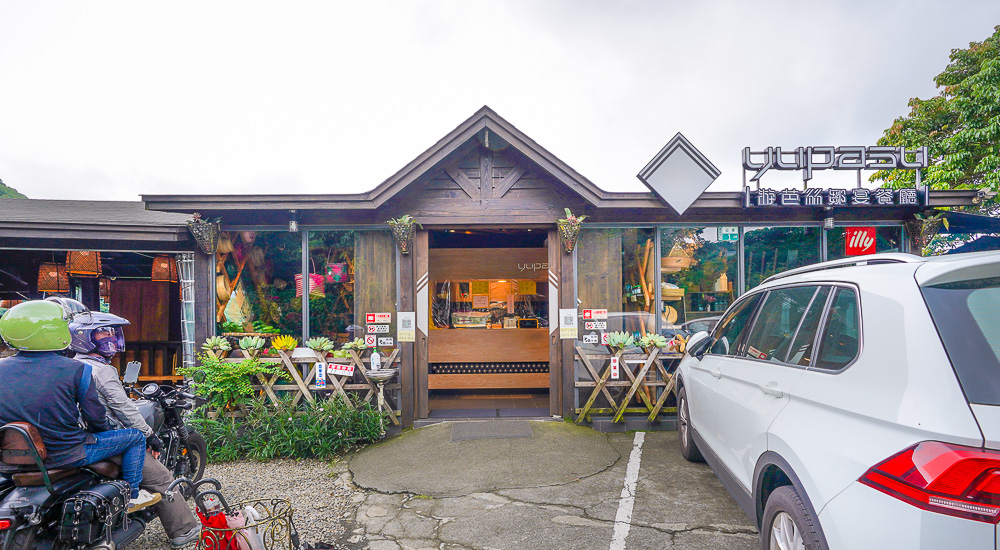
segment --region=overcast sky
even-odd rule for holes
[[[998,0],[813,2],[541,1],[266,2],[4,1],[0,5],[0,179],[32,198],[137,200],[139,194],[342,193],[373,189],[485,104],[605,190],[643,190],[635,175],[678,130],[723,171],[712,190],[735,190],[741,187],[740,153],[744,146],[872,145],[894,118],[907,112],[907,99],[936,94],[932,79],[947,65],[949,51],[986,38],[1000,21]],[[827,172],[814,180],[818,187],[834,182]]]

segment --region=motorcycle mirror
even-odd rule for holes
[[[139,373],[141,369],[141,363],[136,361],[132,361],[127,364],[125,373],[123,379],[123,383],[127,385],[133,385],[137,382]]]
[[[192,378],[195,383],[201,384],[205,381],[207,377],[206,373],[202,370],[197,370],[192,374]]]

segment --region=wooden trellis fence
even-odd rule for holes
[[[663,360],[678,359],[683,355],[674,353],[660,353],[660,348],[654,348],[650,354],[596,353],[588,353],[576,346],[576,357],[590,377],[592,381],[577,381],[575,385],[579,388],[593,388],[583,407],[575,410],[577,414],[576,422],[591,421],[591,414],[613,414],[613,422],[620,422],[626,413],[637,413],[648,414],[647,421],[653,421],[661,412],[676,413],[676,407],[663,408],[664,403],[676,384],[674,378],[663,364]],[[620,361],[619,366],[620,380],[611,380],[611,357],[618,357]],[[609,388],[629,388],[619,404],[613,396]],[[594,407],[595,402],[602,393],[611,407]],[[641,403],[642,407],[628,407],[636,395]],[[658,388],[662,388],[660,395],[656,397]]]

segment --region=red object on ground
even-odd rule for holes
[[[217,513],[206,516],[202,514],[201,510],[196,510],[198,517],[204,526],[210,528],[209,530],[203,529],[197,548],[203,548],[207,550],[240,550],[234,532],[224,531],[220,531],[229,529],[227,517],[221,510]]]

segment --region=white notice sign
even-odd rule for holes
[[[319,363],[316,365],[315,386],[318,389],[324,389],[326,386],[326,363]]]
[[[367,327],[367,332],[377,334],[387,334],[389,331],[389,324],[368,324]]]
[[[393,337],[378,337],[378,346],[381,347],[394,346],[394,341]]]
[[[600,341],[601,345],[607,345],[609,342],[609,333],[600,333]]]
[[[377,336],[374,334],[366,334],[365,339],[365,343],[366,347],[375,347],[377,343]]]
[[[584,323],[586,330],[605,330],[607,327],[607,321],[588,321]]]
[[[616,356],[610,358],[611,379],[618,380],[620,375],[619,368],[620,358]]]
[[[473,308],[485,308],[489,307],[489,295],[473,295]]]
[[[397,337],[400,342],[415,342],[415,312],[399,312],[398,316]]]
[[[331,363],[329,364],[325,364],[327,374],[331,376],[353,376],[355,368],[354,363],[341,364],[343,363]]]
[[[559,309],[560,339],[578,339],[578,330],[577,309]]]
[[[599,338],[598,334],[594,332],[590,332],[583,336],[583,342],[586,344],[599,344]]]

